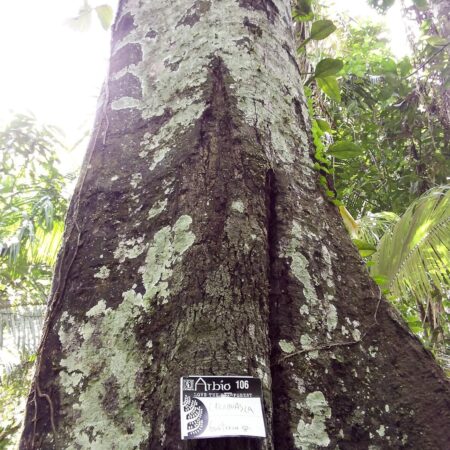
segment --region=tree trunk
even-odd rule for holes
[[[440,368],[383,299],[348,237],[336,208],[323,197],[316,179],[308,115],[295,58],[289,0],[122,0],[113,31],[110,70],[87,156],[68,216],[65,242],[58,262],[35,381],[29,399],[21,448],[58,449],[347,449],[446,449],[450,438],[450,392]],[[262,378],[268,439],[244,438],[180,441],[179,377],[192,374],[250,375]]]

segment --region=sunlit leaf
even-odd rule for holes
[[[318,118],[315,119],[319,128],[324,132],[332,133],[332,130],[328,122],[325,120]]]
[[[439,291],[444,295],[450,287],[450,186],[443,186],[431,190],[422,196],[411,205],[393,228],[381,240],[374,260],[376,264],[372,268],[373,273],[385,276],[389,279],[389,288],[393,295],[400,297],[413,296],[419,303],[432,296],[434,292]]]
[[[374,245],[364,241],[357,239],[353,239],[353,242],[358,249],[362,257],[367,257],[375,253],[376,252],[376,248]]]
[[[332,21],[327,19],[319,20],[314,22],[311,27],[310,38],[312,40],[323,40],[335,31],[336,27]]]
[[[358,145],[352,142],[348,141],[341,141],[335,143],[329,147],[328,152],[330,154],[336,158],[343,160],[353,158],[359,156],[362,152],[362,148]]]
[[[322,78],[317,78],[316,82],[319,88],[328,96],[333,100],[337,102],[341,102],[340,88],[337,79],[333,76]]]
[[[316,66],[314,76],[317,78],[322,78],[334,75],[338,73],[343,67],[343,63],[342,60],[338,59],[329,58],[325,58],[320,61]]]
[[[426,37],[426,42],[430,45],[434,47],[441,47],[445,46],[449,44],[449,41],[446,39],[442,37],[438,36],[430,36]]]
[[[103,28],[107,31],[109,29],[112,23],[113,19],[113,10],[111,6],[105,4],[96,7],[95,10]]]

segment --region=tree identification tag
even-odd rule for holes
[[[266,437],[265,425],[263,416],[261,380],[257,378],[242,376],[188,376],[180,378],[181,439],[194,439],[239,436]]]

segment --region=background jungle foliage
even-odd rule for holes
[[[304,79],[310,109],[317,171],[328,198],[339,208],[346,226],[376,282],[401,313],[411,329],[435,355],[446,370],[450,370],[450,337],[449,324],[450,302],[450,187],[448,183],[450,170],[450,93],[449,36],[443,36],[427,1],[417,0],[403,10],[409,25],[412,56],[397,60],[390,50],[381,25],[372,22],[358,23],[342,15],[338,16],[312,0],[298,0],[293,9],[298,41],[298,60]],[[32,116],[16,115],[0,132],[0,348],[9,346],[20,354],[20,364],[0,366],[0,449],[8,447],[16,437],[20,422],[21,406],[28,388],[29,376],[50,285],[52,270],[62,235],[71,177],[63,176],[59,168],[57,155],[63,146],[58,132],[50,127],[39,126]],[[99,11],[85,2],[78,18],[72,19],[69,24],[78,30],[90,26],[90,16],[95,12],[105,28],[111,22],[112,14],[106,7]],[[377,9],[386,10],[394,1],[373,2]]]

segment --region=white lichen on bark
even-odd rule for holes
[[[133,286],[122,294],[123,301],[115,309],[107,307],[103,298],[86,313],[86,321],[78,321],[64,312],[61,318],[59,328],[59,336],[64,356],[61,360],[61,371],[59,377],[63,400],[73,405],[69,426],[70,442],[68,449],[83,448],[92,448],[108,450],[114,448],[138,448],[151,431],[151,424],[144,423],[137,396],[136,378],[146,357],[152,363],[151,344],[147,346],[148,353],[145,357],[137,351],[138,347],[132,327],[142,311],[149,307],[149,301],[157,295],[165,299],[169,296],[168,283],[174,270],[174,266],[195,240],[195,236],[190,230],[192,220],[190,216],[182,215],[172,227],[167,226],[157,232],[149,246],[144,264],[139,270],[145,290],[144,294],[137,293]],[[130,256],[129,251],[137,245],[141,249],[146,247],[142,239],[129,239],[120,248],[120,252],[116,256],[120,260]],[[122,418],[122,408],[126,409]]]
[[[120,241],[118,246],[114,252],[114,258],[118,259],[121,264],[127,259],[132,259],[136,258],[140,255],[145,251],[146,245],[144,242],[145,236],[140,236],[142,237],[126,239]]]
[[[231,208],[236,211],[240,213],[243,213],[245,209],[244,203],[240,199],[238,200],[234,200],[231,205]]]
[[[293,353],[295,351],[295,347],[292,342],[291,342],[284,340],[280,340],[279,345],[282,351],[289,354],[289,353]]]
[[[270,23],[264,13],[256,9],[238,7],[235,0],[209,1],[205,3],[197,21],[188,24],[184,19],[193,4],[191,0],[161,0],[156,7],[143,7],[138,0],[130,0],[124,5],[119,18],[128,15],[133,19],[134,27],[119,41],[114,44],[113,56],[127,45],[138,45],[142,54],[142,61],[131,63],[114,74],[112,78],[118,80],[130,74],[140,82],[142,98],[119,98],[114,100],[114,109],[138,109],[144,119],[163,115],[166,110],[171,110],[171,118],[155,133],[147,133],[141,143],[140,156],[149,159],[149,169],[153,170],[172,150],[170,143],[173,135],[190,126],[199,118],[206,108],[203,89],[208,78],[209,67],[213,58],[221,58],[234,83],[228,88],[235,99],[243,117],[251,127],[257,124],[261,130],[271,128],[270,137],[264,146],[268,157],[284,164],[290,164],[296,160],[301,161],[301,170],[312,176],[312,163],[306,153],[307,145],[307,134],[298,127],[291,127],[290,120],[295,113],[293,99],[303,98],[297,67],[292,62],[292,58],[274,37],[274,33],[288,41],[293,40],[289,2],[280,0],[274,2],[279,12],[274,18],[274,23]],[[250,23],[262,31],[256,35],[246,24]],[[249,46],[255,56],[248,57]],[[307,111],[304,104],[300,106],[306,115]],[[280,96],[280,87],[284,93]]]
[[[168,287],[168,282],[173,272],[173,265],[180,260],[185,251],[194,243],[195,237],[194,233],[189,230],[192,219],[189,215],[183,215],[177,221],[173,227],[165,227],[156,233],[147,253],[145,264],[139,271],[142,273],[143,282],[146,290],[145,299],[152,298],[157,295],[166,302],[170,294]]]
[[[105,308],[103,300],[87,313],[87,322],[76,323],[71,317],[62,317],[59,335],[63,351],[67,356],[61,360],[60,384],[64,395],[75,396],[76,399],[71,398],[72,410],[71,417],[68,422],[70,426],[70,443],[67,449],[92,448],[107,450],[114,448],[135,448],[147,437],[151,427],[143,422],[139,405],[136,401],[135,377],[141,365],[141,356],[136,351],[136,342],[130,327],[130,321],[138,315],[137,305],[143,304],[137,296],[123,294],[124,299],[117,309]],[[117,390],[114,394],[118,404],[127,405],[125,423],[121,426],[108,414],[107,407],[100,400],[108,398],[107,380],[113,380]],[[131,427],[132,433],[125,432],[127,425]],[[120,417],[121,411],[115,413]],[[93,325],[93,317],[97,318]]]
[[[166,208],[168,200],[166,199],[159,201],[155,203],[149,211],[148,214],[148,219],[151,219],[158,216]]]
[[[98,273],[97,271],[94,275],[94,278],[105,279],[109,278],[110,270],[107,266],[103,266],[99,268]]]
[[[312,418],[299,421],[294,437],[295,448],[303,450],[314,450],[320,447],[325,447],[329,445],[330,439],[327,433],[325,421],[331,417],[331,410],[322,392],[318,391],[307,394],[304,405],[299,406],[300,409],[306,408],[306,414],[310,414]]]

